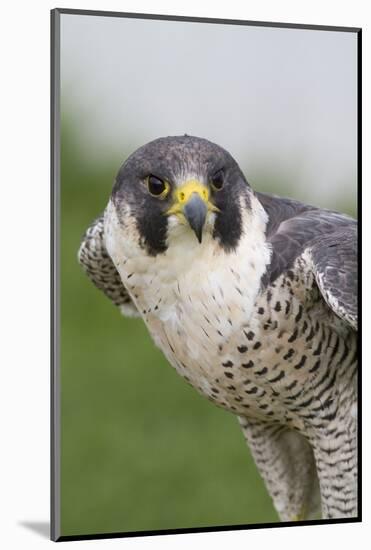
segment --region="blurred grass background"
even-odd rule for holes
[[[89,281],[77,263],[77,252],[82,234],[94,218],[101,213],[107,202],[115,175],[126,154],[105,164],[88,161],[82,154],[76,137],[78,133],[67,117],[63,117],[61,155],[61,427],[61,522],[63,535],[121,532],[274,522],[278,519],[244,441],[236,418],[207,402],[178,376],[152,342],[141,320],[123,318],[115,307]],[[275,174],[275,180],[265,175],[253,184],[257,189],[295,196],[293,179],[282,174]],[[340,201],[330,206],[354,215],[354,197],[342,197]]]

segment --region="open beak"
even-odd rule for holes
[[[203,228],[205,224],[208,211],[219,211],[219,209],[212,204],[209,199],[209,189],[197,180],[189,180],[179,187],[175,192],[175,196],[174,203],[167,212],[168,215],[175,214],[186,219],[194,232],[200,244],[202,241],[202,236]]]

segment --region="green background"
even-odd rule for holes
[[[102,165],[84,157],[73,137],[77,134],[65,116],[61,137],[61,441],[61,530],[63,535],[71,535],[148,530],[175,529],[278,521],[277,515],[248,451],[236,418],[206,401],[179,377],[152,342],[141,320],[124,318],[110,301],[91,284],[77,263],[77,252],[82,234],[94,218],[102,212],[108,200],[115,174],[125,157],[113,159]],[[254,185],[256,189],[295,197],[294,178],[283,174],[268,179],[263,175]],[[335,198],[330,207],[354,214],[354,196],[337,202]]]

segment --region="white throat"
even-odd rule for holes
[[[215,310],[215,315],[222,319],[233,317],[233,324],[247,322],[252,312],[254,303],[260,288],[261,278],[265,271],[270,258],[270,250],[265,237],[265,230],[267,215],[258,200],[251,194],[251,210],[243,210],[243,233],[235,251],[225,252],[217,240],[212,238],[211,230],[205,231],[201,245],[191,230],[183,227],[172,227],[166,252],[151,257],[138,244],[138,238],[131,238],[128,228],[122,229],[114,206],[111,202],[106,209],[105,226],[106,247],[133,301],[148,324],[146,316],[154,317],[166,324],[175,325],[186,322],[197,323],[197,311],[203,308],[202,304]],[[223,334],[228,335],[232,328],[227,321],[223,322]],[[210,218],[207,223],[212,224],[214,219]]]

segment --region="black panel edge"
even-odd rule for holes
[[[51,91],[50,108],[50,253],[51,257],[50,294],[51,305],[50,314],[51,346],[50,369],[50,453],[51,457],[50,478],[50,538],[55,541],[59,539],[60,535],[60,437],[59,364],[58,320],[59,310],[59,263],[58,259],[59,247],[59,213],[60,131],[59,117],[60,107],[59,103],[60,93],[60,15],[58,10],[51,10],[50,33],[50,87]]]
[[[172,21],[195,22],[215,24],[224,24],[244,26],[258,26],[278,28],[283,28],[302,29],[324,31],[347,32],[357,32],[361,29],[357,27],[337,26],[310,24],[289,23],[279,22],[255,21],[248,20],[228,19],[190,16],[165,15],[159,14],[135,13],[108,11],[90,10],[61,8],[54,9],[61,14],[94,16],[107,17],[115,17],[140,19],[159,20]]]
[[[167,535],[197,533],[228,531],[238,531],[242,530],[274,528],[291,527],[299,527],[313,525],[326,525],[339,524],[358,523],[362,521],[359,516],[356,518],[350,518],[327,520],[319,520],[295,522],[268,523],[245,525],[226,526],[193,528],[160,530],[156,531],[147,531],[106,533],[102,533],[87,535],[65,535],[58,538],[56,542],[63,542],[77,540],[108,539],[106,538],[122,538]]]
[[[360,28],[357,35],[357,211],[359,235],[358,238],[358,316],[359,320],[358,335],[358,356],[359,360],[358,377],[358,478],[358,509],[360,517],[362,517],[362,197],[362,102],[362,31]]]

